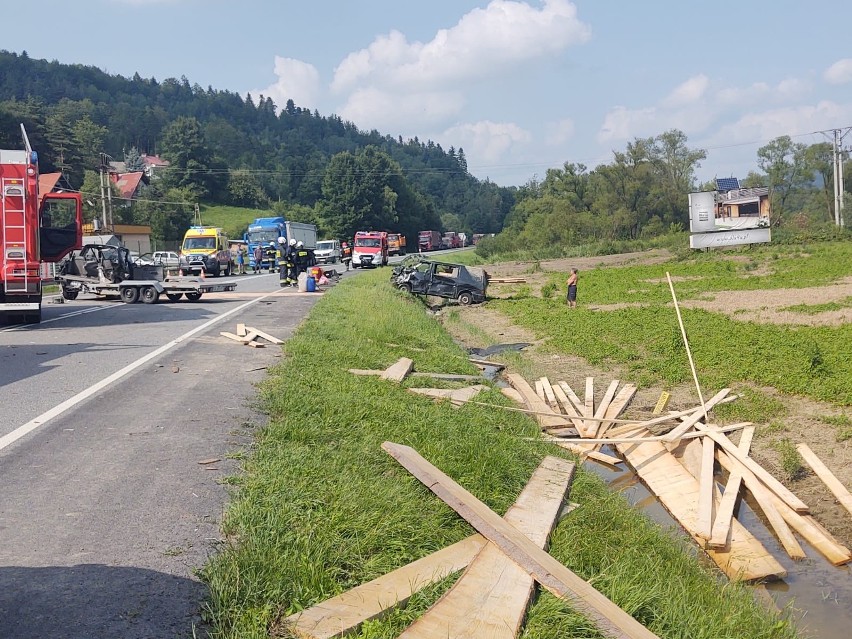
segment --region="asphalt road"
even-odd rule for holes
[[[254,408],[255,386],[280,359],[280,347],[249,348],[219,336],[219,331],[234,331],[239,321],[286,340],[320,296],[279,288],[276,275],[249,275],[231,278],[239,282],[236,292],[207,294],[200,301],[130,305],[80,296],[76,301],[45,306],[42,325],[0,329],[0,533],[0,638],[156,638],[204,636],[199,607],[207,591],[194,574],[220,542],[219,524],[230,494],[222,479],[239,470],[229,455],[246,448],[263,417]]]

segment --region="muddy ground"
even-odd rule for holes
[[[751,456],[779,479],[810,507],[814,516],[842,543],[852,549],[852,516],[839,504],[822,482],[806,467],[794,480],[785,476],[776,447],[780,440],[787,439],[794,443],[805,442],[847,488],[852,486],[852,440],[836,442],[837,429],[818,418],[846,414],[841,407],[805,398],[787,395],[767,386],[754,388],[784,402],[788,413],[770,424],[758,424]],[[611,379],[632,382],[627,373],[615,366],[605,369],[592,366],[581,357],[549,353],[533,335],[493,309],[474,306],[458,308],[460,322],[444,322],[456,340],[468,347],[485,347],[493,343],[532,342],[524,352],[538,374],[568,382],[575,391],[582,393],[587,375],[595,378],[596,399],[600,399]],[[744,321],[790,323],[789,316],[811,325],[834,325],[852,319],[852,309],[809,315],[790,313],[781,309],[795,304],[840,301],[852,294],[852,278],[834,285],[792,290],[724,291],[690,303]],[[664,250],[649,252],[540,262],[541,272],[533,272],[532,263],[495,264],[485,267],[493,277],[525,277],[532,295],[536,295],[552,271],[567,273],[572,266],[582,270],[611,266],[661,263],[670,257]],[[689,409],[699,404],[694,385],[684,384],[678,387],[645,387],[638,391],[625,416],[647,415],[664,390],[671,394],[669,410]],[[510,294],[512,285],[504,285],[495,291],[498,297]]]

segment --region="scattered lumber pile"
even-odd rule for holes
[[[296,637],[319,639],[341,636],[356,629],[365,621],[379,617],[394,606],[403,605],[415,592],[459,570],[465,571],[451,589],[400,636],[408,638],[438,639],[442,637],[487,637],[495,639],[512,639],[518,635],[537,583],[569,602],[594,623],[605,636],[614,638],[651,639],[657,636],[546,552],[545,548],[551,531],[559,519],[573,477],[574,465],[556,457],[545,458],[515,503],[502,518],[409,447],[386,441],[381,447],[474,527],[479,533],[464,540],[285,619],[285,629]]]
[[[595,402],[593,378],[586,378],[584,398],[580,399],[566,382],[551,384],[547,378],[536,380],[533,387],[519,375],[509,374],[507,378],[513,388],[503,393],[525,405],[524,411],[535,415],[545,438],[586,458],[610,465],[626,461],[669,512],[731,579],[750,581],[782,577],[786,574],[780,563],[734,517],[735,508],[743,487],[749,491],[788,555],[798,561],[806,556],[793,530],[837,566],[852,561],[852,555],[809,515],[806,505],[748,455],[754,428],[748,422],[723,427],[708,422],[707,415],[714,406],[734,400],[729,389],[723,389],[700,406],[643,420],[617,419],[635,393],[635,388],[627,383],[618,390],[618,380],[609,384],[600,402]],[[723,492],[717,487],[721,473],[717,473],[717,464],[729,473]],[[600,446],[612,444],[622,458],[599,452]],[[728,432],[742,431],[738,445],[729,440]],[[831,484],[831,479],[822,471],[816,471]],[[806,460],[808,450],[799,448]],[[843,504],[842,491],[835,494]]]
[[[248,327],[242,323],[237,324],[236,333],[232,333],[224,331],[220,332],[220,335],[234,341],[253,348],[264,348],[265,344],[256,340],[262,339],[270,343],[279,345],[285,342],[256,328]]]
[[[520,284],[526,283],[526,279],[521,277],[489,277],[488,282],[497,284],[515,283]]]

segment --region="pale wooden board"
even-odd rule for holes
[[[667,434],[667,439],[672,444],[668,447],[670,451],[677,446],[681,437],[685,433],[702,419],[705,415],[705,410],[708,412],[717,404],[729,394],[730,390],[726,388],[720,391],[706,402],[705,406],[690,416],[686,419],[682,420],[681,424]]]
[[[619,380],[613,380],[607,389],[604,396],[598,405],[592,417],[595,419],[590,425],[589,434],[590,437],[600,436],[599,432],[603,422],[596,421],[604,419],[608,409],[614,397],[619,385]]]
[[[268,341],[273,344],[277,344],[279,345],[284,343],[284,341],[272,336],[265,332],[255,328],[251,327],[246,327],[246,330],[250,332],[254,332],[263,339]]]
[[[400,639],[431,639],[437,637],[507,639],[514,639],[520,630],[536,582],[525,570],[511,560],[494,543],[488,543],[450,590],[412,625],[400,635]],[[556,457],[546,457],[531,478],[524,492],[504,519],[539,547],[544,548],[565,500],[574,471],[574,464]]]
[[[551,384],[547,377],[542,377],[541,380],[542,388],[545,396],[545,400],[553,411],[556,413],[562,413]]]
[[[723,548],[727,546],[732,520],[742,482],[742,475],[739,471],[735,471],[730,474],[720,503],[717,512],[708,546],[712,548]],[[748,455],[755,430],[755,426],[749,426],[743,430],[738,447],[743,454]]]
[[[594,401],[594,377],[586,377],[584,404],[584,409],[582,413],[584,417],[593,417],[595,404]],[[591,437],[596,433],[596,425],[592,422],[586,422],[586,431],[584,436]]]
[[[237,325],[236,334],[241,337],[247,335],[246,325],[243,323],[238,323]]]
[[[849,491],[837,478],[810,448],[807,444],[801,443],[796,446],[798,451],[804,460],[829,489],[838,501],[851,515],[852,513],[852,495]]]
[[[625,409],[632,399],[637,389],[635,385],[630,384],[626,384],[618,393],[607,408],[604,417],[605,421],[601,421],[597,427],[597,437],[603,437],[618,417]]]
[[[555,386],[551,386],[557,399],[560,403],[565,413],[570,417],[575,429],[579,432],[583,432],[584,428],[583,420],[579,419],[580,415],[573,404],[567,396],[562,388],[558,384]]]
[[[585,408],[584,404],[579,398],[567,382],[559,381],[558,384],[562,389],[571,402],[573,403],[578,414],[583,415]]]
[[[560,441],[569,443],[596,444],[643,443],[650,442],[655,442],[662,443],[666,442],[665,436],[654,436],[650,435],[642,436],[634,436],[593,438],[561,437],[556,434],[563,430],[573,430],[571,429],[553,429],[547,431],[547,435],[544,435],[547,441]],[[717,428],[719,432],[732,432],[743,429],[751,425],[751,422],[745,422]],[[704,433],[696,432],[685,434],[681,439],[686,440],[701,438],[705,437]],[[634,425],[631,430],[638,433],[647,432],[644,428]],[[555,437],[546,437],[551,434]]]
[[[661,442],[651,442],[643,444],[618,444],[617,448],[651,491],[668,511],[693,537],[697,519],[698,481],[665,447]],[[725,550],[706,549],[708,556],[733,580],[753,581],[762,579],[783,577],[786,573],[784,569],[755,537],[747,531],[742,525],[735,521],[732,526],[730,547]],[[704,540],[696,537],[696,541],[701,544]]]
[[[537,395],[542,401],[546,401],[543,385],[542,381],[540,379],[534,381],[534,389]]]
[[[651,639],[657,636],[632,617],[504,520],[467,491],[409,447],[385,441],[381,446],[412,474],[491,542],[496,545],[517,564],[521,566],[552,594],[570,603],[582,614],[589,618],[605,636],[620,639]]]
[[[542,428],[564,427],[570,425],[566,417],[553,413],[547,405],[535,392],[521,375],[509,372],[506,376],[509,382],[523,397],[528,406],[533,410],[542,414],[536,416],[536,418]]]
[[[607,465],[616,468],[623,463],[621,459],[594,450],[591,445],[585,444],[580,445],[559,440],[548,440],[557,445],[573,452],[577,454],[583,459],[588,458]]]
[[[507,387],[502,387],[500,390],[503,395],[523,405],[526,405],[526,403],[523,395],[519,392],[513,388]]]
[[[406,389],[410,392],[431,397],[435,399],[444,399],[456,402],[465,402],[488,388],[486,385],[477,385],[458,389],[411,388]]]
[[[409,358],[401,357],[398,361],[385,370],[381,376],[381,379],[397,382],[402,382],[411,371],[413,368],[413,361]]]
[[[489,367],[493,367],[499,369],[505,368],[504,364],[487,360],[474,358],[469,358],[470,362],[479,366]]]
[[[237,342],[243,344],[254,339],[256,335],[251,336],[253,337],[243,336],[239,336],[229,332],[223,331],[219,333],[220,335],[229,339]]]
[[[480,534],[476,534],[454,544],[288,617],[284,621],[286,627],[295,636],[306,639],[327,639],[340,636],[356,630],[363,622],[380,617],[392,607],[405,604],[412,594],[468,566],[488,542]],[[514,525],[530,515],[530,510],[535,504],[534,496],[539,494],[541,486],[531,481],[525,487],[512,507],[511,506],[504,517]],[[560,519],[574,509],[565,504],[559,511]]]
[[[696,429],[708,435],[730,456],[739,462],[756,476],[768,488],[796,511],[802,513],[807,513],[810,508],[767,471],[749,457],[741,454],[737,448],[725,434],[719,433],[713,429],[697,421],[695,425]]]
[[[810,515],[803,515],[796,512],[774,494],[770,493],[771,500],[778,511],[790,527],[798,533],[812,546],[834,565],[842,565],[852,561],[852,552],[841,544]],[[740,467],[730,463],[730,457],[726,456],[724,458],[719,457],[720,464],[730,472]]]
[[[715,485],[714,480],[714,471],[715,461],[714,456],[715,444],[711,438],[705,436],[701,441],[702,448],[699,484],[699,492],[698,515],[695,533],[707,541],[711,537],[713,520],[714,492]]]

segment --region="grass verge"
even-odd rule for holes
[[[210,590],[207,618],[215,638],[285,636],[279,619],[463,538],[473,530],[379,448],[384,439],[410,445],[499,513],[508,509],[544,455],[564,455],[560,449],[523,439],[535,435],[539,428],[524,415],[469,405],[458,409],[410,395],[401,385],[349,374],[347,368],[384,368],[401,356],[412,356],[419,371],[474,373],[464,354],[415,299],[405,296],[385,283],[386,272],[381,270],[346,281],[326,294],[284,349],[286,355],[264,384],[259,395],[270,416],[241,475],[231,480],[237,489],[222,526],[228,541],[201,573]],[[682,535],[657,527],[590,472],[578,471],[570,498],[582,505],[554,531],[550,552],[665,639],[792,638],[797,634],[788,622],[759,608],[746,587],[720,584],[721,578],[699,563]],[[523,638],[601,636],[566,605],[545,593],[532,605]],[[362,627],[361,637],[395,637],[442,594],[453,580],[449,579],[416,596],[407,607]],[[490,391],[484,402],[507,402],[497,391]],[[425,385],[419,377],[406,384]]]

